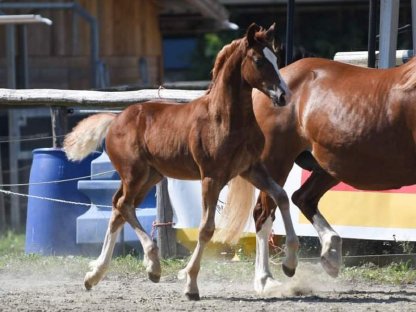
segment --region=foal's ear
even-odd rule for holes
[[[267,41],[272,42],[274,40],[275,36],[275,25],[277,24],[273,23],[266,32],[265,34],[266,38]]]
[[[248,27],[247,31],[246,36],[248,43],[249,46],[253,46],[255,43],[256,42],[255,33],[259,31],[260,29],[260,25],[259,27],[256,23],[253,23]]]
[[[266,32],[266,40],[272,45],[274,52],[278,52],[280,49],[280,40],[278,37],[277,31],[275,30],[276,26],[276,23],[273,23],[270,27]]]

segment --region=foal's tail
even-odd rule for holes
[[[73,130],[65,137],[64,144],[64,150],[69,160],[75,161],[83,159],[98,148],[106,136],[109,126],[116,116],[115,114],[105,113],[93,115],[79,122]]]
[[[221,217],[218,223],[218,228],[213,238],[214,241],[225,243],[230,243],[234,244],[237,243],[244,229],[254,207],[255,199],[255,188],[248,182],[239,176],[237,176],[230,181],[228,185],[228,191],[227,200],[221,213]]]

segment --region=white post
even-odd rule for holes
[[[398,21],[400,0],[381,0],[380,5],[380,35],[379,52],[380,50],[378,68],[387,68],[395,66],[395,56],[397,45]]]

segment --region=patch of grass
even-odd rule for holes
[[[109,274],[121,276],[133,276],[145,278],[147,279],[147,273],[142,259],[136,257],[132,255],[127,255],[125,256],[120,256],[113,259],[110,266]],[[176,279],[178,272],[186,266],[188,259],[161,259],[162,278],[172,279]]]
[[[387,266],[383,267],[379,267],[371,263],[362,266],[354,267],[347,267],[342,270],[341,278],[351,281],[365,281],[377,283],[388,283],[397,285],[406,284],[412,284],[416,282],[416,270],[411,266],[410,262],[400,262],[398,263],[393,263]]]
[[[24,234],[16,234],[10,231],[3,234],[5,235],[0,235],[0,257],[4,255],[14,255],[23,254],[24,252],[24,248],[25,238]]]
[[[9,232],[0,237],[0,272],[19,275],[42,274],[49,275],[72,276],[82,279],[88,268],[88,263],[94,259],[80,256],[44,256],[24,253],[24,235]],[[398,285],[416,283],[416,271],[410,262],[400,262],[381,267],[370,263],[361,266],[343,267],[340,278],[348,281],[367,282]],[[208,277],[212,280],[222,280],[251,281],[254,276],[254,257],[245,257],[236,262],[224,259],[219,260],[204,258],[201,269],[201,278]],[[133,275],[147,277],[142,259],[134,255],[128,255],[115,258],[112,261],[109,274],[118,275]],[[162,276],[175,278],[180,270],[186,266],[189,258],[183,259],[173,259],[161,260]],[[272,263],[271,268],[277,279],[282,279],[281,267]]]
[[[25,254],[24,249],[25,238],[23,234],[17,234],[9,232],[0,237],[0,272],[7,272],[18,275],[26,275],[43,273],[44,274],[57,274],[71,276],[82,276],[88,269],[88,263],[94,259],[80,256],[44,256],[36,254]],[[114,258],[110,266],[110,272],[117,275],[147,275],[144,268],[142,259],[136,255],[129,254],[127,255]],[[161,260],[163,275],[172,275],[176,276],[177,272],[185,266],[187,261],[180,259],[170,259],[168,260]]]

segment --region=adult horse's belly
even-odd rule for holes
[[[346,147],[322,145],[315,142],[312,146],[313,154],[323,169],[339,180],[356,188],[366,190],[382,190],[399,188],[406,185],[416,184],[416,155],[414,147],[410,147],[408,143],[400,144],[398,137],[395,141],[385,142],[376,146],[367,142],[357,143]]]

